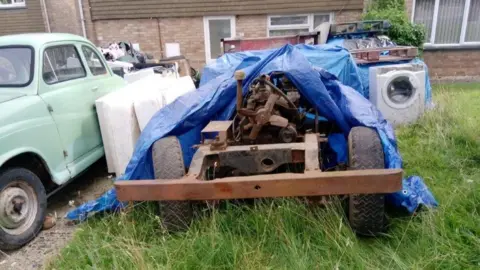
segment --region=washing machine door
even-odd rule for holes
[[[417,100],[419,95],[418,91],[420,82],[416,77],[415,74],[409,71],[393,71],[382,75],[386,77],[385,82],[381,90],[383,99],[387,105],[393,108],[400,109],[404,109],[410,107]]]

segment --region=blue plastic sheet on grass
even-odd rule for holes
[[[313,64],[306,56],[302,46],[287,45],[279,49],[262,52],[231,54],[224,55],[213,64],[222,63],[224,72],[208,73],[199,89],[182,96],[156,113],[145,128],[137,142],[134,153],[121,180],[153,179],[154,175],[151,155],[153,142],[167,136],[178,136],[183,151],[186,167],[190,164],[194,151],[192,146],[200,142],[200,131],[210,120],[227,120],[233,117],[235,110],[236,82],[233,75],[236,70],[241,69],[246,73],[243,94],[247,93],[249,84],[261,74],[266,74],[276,71],[283,71],[286,75],[297,87],[302,95],[319,111],[320,115],[331,121],[335,122],[343,134],[344,139],[334,138],[335,143],[332,147],[337,154],[338,161],[345,160],[347,148],[345,139],[352,127],[363,126],[374,128],[378,133],[381,139],[386,160],[385,168],[401,168],[402,160],[398,150],[393,129],[376,108],[357,90],[340,82],[337,76]],[[404,207],[412,213],[421,203],[427,206],[436,206],[437,202],[418,176],[413,183],[411,178],[404,179],[403,184],[404,190],[388,196],[388,201],[395,205]],[[117,201],[115,192],[111,190],[95,201],[89,202],[68,213],[67,218],[75,220],[83,220],[91,213],[114,209],[123,205]],[[324,53],[324,48],[309,46],[308,50],[313,56],[315,47],[319,48],[319,54]],[[218,67],[214,69],[207,65],[206,70],[219,71]],[[336,67],[337,73],[341,74],[342,68]]]

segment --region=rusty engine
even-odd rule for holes
[[[307,111],[313,111],[310,105],[303,101],[298,90],[287,78],[284,73],[272,73],[270,76],[262,75],[254,80],[249,87],[249,91],[244,99],[242,96],[242,84],[244,75],[240,72],[237,76],[237,116],[235,120],[236,124],[233,131],[236,144],[293,143],[302,139],[310,126],[305,125],[305,116]],[[306,107],[302,112],[298,105],[302,105],[302,109]],[[314,121],[316,125],[315,129],[317,129],[318,121]]]
[[[261,76],[252,81],[248,87],[248,92],[243,96],[244,73],[238,70],[235,74],[237,82],[237,114],[232,121],[214,121],[209,123],[201,133],[207,134],[219,132],[215,139],[202,140],[204,145],[209,145],[209,150],[215,152],[208,158],[202,173],[209,180],[219,177],[254,175],[268,173],[294,172],[303,173],[305,160],[304,158],[306,149],[298,146],[306,143],[306,137],[314,138],[315,147],[311,147],[315,153],[309,155],[313,161],[318,158],[319,166],[323,165],[323,149],[327,142],[326,134],[332,130],[328,128],[331,123],[323,121],[319,127],[318,114],[312,107],[309,102],[303,99],[299,91],[288,79],[284,73],[278,72]],[[271,146],[259,147],[259,145],[271,144]],[[320,126],[326,133],[319,132]]]

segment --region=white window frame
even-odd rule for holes
[[[432,30],[429,41],[424,43],[427,48],[428,46],[441,48],[442,47],[460,47],[466,45],[480,45],[480,41],[465,41],[465,37],[467,28],[469,11],[470,7],[471,0],[465,0],[464,12],[461,30],[460,39],[458,43],[440,44],[435,44],[435,39],[439,8],[440,4],[440,0],[435,0],[433,17],[432,24]],[[413,0],[412,7],[411,22],[414,23],[415,9],[417,0]]]
[[[216,59],[212,59],[210,49],[211,49],[210,45],[210,41],[209,22],[211,20],[226,20],[226,19],[230,20],[231,34],[231,38],[234,38],[236,35],[236,23],[235,16],[207,16],[203,18],[204,22],[204,33],[205,51],[206,61],[207,63],[215,60]]]
[[[18,8],[22,8],[26,7],[26,0],[24,2],[16,3],[14,2],[10,4],[0,4],[0,9],[5,9]]]
[[[331,24],[334,20],[334,12],[326,12],[322,13],[318,13],[298,14],[286,14],[272,15],[268,15],[267,20],[267,37],[270,37],[270,30],[284,30],[299,29],[303,29],[308,28],[308,31],[311,32],[314,30],[314,16],[317,15],[329,15],[329,21]],[[306,24],[284,25],[271,25],[271,18],[282,17],[289,17],[292,16],[307,16],[307,22]]]

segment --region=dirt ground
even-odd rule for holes
[[[47,262],[57,255],[60,249],[65,246],[72,237],[75,230],[75,226],[67,224],[65,217],[66,213],[74,208],[68,204],[72,201],[77,205],[96,198],[113,186],[113,178],[107,173],[105,160],[102,160],[96,163],[81,176],[49,198],[48,215],[57,216],[56,226],[48,230],[42,231],[33,241],[23,248],[14,252],[4,253],[0,251],[0,269],[19,269],[23,270],[34,269],[43,269],[46,262]]]

